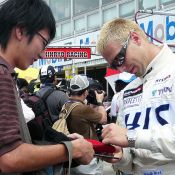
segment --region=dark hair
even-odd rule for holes
[[[121,80],[116,80],[115,83],[115,91],[118,92],[119,92],[126,87],[129,83],[130,82],[125,82]]]
[[[68,90],[70,85],[70,81],[69,81],[64,78],[60,81],[60,83],[58,89],[59,90],[65,92],[69,91]]]
[[[28,87],[28,89],[29,93],[33,93],[35,89],[36,82],[34,82],[38,79],[34,79],[30,81]]]
[[[17,85],[19,89],[22,89],[24,87],[28,87],[28,83],[26,79],[22,78],[17,78]]]
[[[12,30],[15,26],[21,27],[25,29],[26,33],[29,37],[29,42],[30,42],[35,34],[40,30],[44,29],[44,28],[48,29],[51,41],[54,37],[56,32],[55,20],[51,11],[50,7],[42,0],[8,0],[1,6],[0,11],[0,41],[1,47],[5,50],[7,46]]]
[[[50,77],[47,75],[43,76],[42,75],[42,79],[41,77],[40,80],[42,84],[53,83],[55,80],[55,76],[54,75]]]

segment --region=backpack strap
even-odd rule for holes
[[[47,106],[46,101],[48,97],[54,90],[54,88],[48,88],[48,89],[43,95],[41,98],[42,98],[46,106]]]
[[[69,163],[68,168],[68,175],[71,175],[70,172],[72,161],[72,152],[73,150],[71,141],[62,141],[64,142],[59,142],[63,144],[64,144],[67,149],[68,153],[68,159]]]
[[[74,102],[76,103],[72,103],[67,111],[66,106],[67,103],[63,105],[62,111],[63,110],[64,111],[65,109],[66,113],[67,114],[63,117],[66,119],[67,119],[73,109],[77,106],[81,104],[80,102]]]
[[[24,115],[22,109],[21,103],[20,100],[20,96],[19,98],[18,93],[15,87],[14,86],[15,99],[17,104],[17,108],[19,116],[20,133],[22,140],[24,143],[32,143],[29,131],[27,125],[25,121]]]
[[[45,105],[45,106],[47,109],[49,116],[50,119],[53,125],[53,123],[52,118],[50,114],[50,109],[49,109],[46,101],[49,96],[54,90],[54,88],[48,88],[46,92],[41,96],[41,98],[43,101]],[[45,125],[47,126],[48,123],[46,121]],[[50,126],[50,123],[49,124]]]

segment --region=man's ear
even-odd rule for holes
[[[24,34],[24,29],[21,27],[16,27],[15,30],[15,34],[17,39],[20,40],[23,38]]]
[[[87,89],[84,93],[84,94],[87,98],[88,92],[88,91]]]
[[[130,39],[133,40],[131,41],[137,45],[141,45],[141,38],[139,34],[134,31],[130,31]]]

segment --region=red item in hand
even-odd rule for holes
[[[101,142],[96,140],[86,139],[88,142],[92,143],[94,151],[96,152],[94,153],[114,153],[115,151],[115,147],[111,145],[107,145]]]

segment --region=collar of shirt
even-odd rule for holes
[[[0,64],[6,66],[6,67],[10,73],[13,79],[16,81],[17,77],[18,74],[14,71],[14,69],[6,60],[1,57],[0,58]]]
[[[79,102],[83,104],[84,104],[84,102],[80,100],[71,98],[68,98],[70,99],[66,102],[69,103]]]

